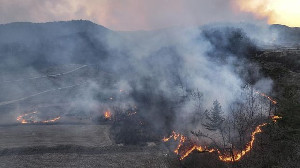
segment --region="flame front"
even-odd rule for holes
[[[41,123],[48,123],[55,122],[61,118],[62,117],[56,117],[56,118],[49,120],[41,121]]]
[[[199,151],[200,152],[208,152],[210,153],[216,151],[213,149],[208,149],[199,145],[194,145],[191,147],[187,149],[181,149],[181,148],[186,140],[187,140],[187,137],[179,133],[176,133],[174,130],[171,135],[169,137],[165,137],[161,140],[163,140],[163,142],[167,142],[171,140],[172,139],[176,140],[179,139],[179,142],[175,150],[173,151],[178,155],[180,155],[180,160],[182,160],[186,157],[192,152],[195,150]],[[180,148],[181,150],[179,153]]]
[[[277,104],[277,101],[272,98],[264,93],[259,92],[257,91],[256,93],[264,97],[265,97],[270,100],[272,104]]]
[[[29,115],[35,114],[38,112],[36,111],[33,112],[27,113],[19,116],[17,117],[17,121],[22,122],[20,123],[25,124],[30,123],[28,121],[23,118]],[[30,118],[32,118],[31,116]]]
[[[36,114],[39,112],[35,111],[33,112],[28,113],[18,116],[16,120],[21,123],[23,124],[34,123],[50,123],[55,122],[61,118],[60,116],[49,120],[45,120],[39,121],[34,119],[33,116],[30,115]],[[25,119],[25,117],[28,117],[28,119]]]
[[[245,149],[240,152],[234,154],[234,156],[230,156],[222,154],[219,149],[209,149],[200,145],[194,145],[191,147],[187,149],[181,149],[184,143],[187,139],[188,138],[179,133],[176,133],[174,130],[172,133],[169,137],[166,138],[166,137],[162,139],[164,143],[165,142],[169,141],[174,138],[175,142],[180,136],[179,142],[174,152],[175,153],[180,156],[180,160],[182,160],[188,156],[194,151],[205,152],[211,153],[213,152],[217,152],[219,156],[218,156],[220,161],[229,162],[233,162],[238,161],[250,151],[251,151],[252,148],[255,140],[255,135],[262,132],[261,127],[265,126],[268,123],[264,123],[262,124],[257,126],[255,130],[251,133],[251,141],[246,145]],[[180,148],[182,151],[179,152]]]
[[[174,149],[174,153],[180,156],[180,160],[182,160],[188,156],[194,151],[205,152],[210,152],[208,153],[216,152],[218,153],[218,157],[220,161],[229,162],[233,162],[238,161],[249,152],[250,152],[252,148],[255,141],[255,135],[262,132],[261,128],[266,125],[267,125],[267,123],[263,123],[263,124],[258,125],[255,130],[251,133],[251,138],[250,142],[247,143],[246,148],[239,152],[233,152],[233,156],[226,155],[222,153],[219,149],[209,149],[200,145],[195,144],[191,147],[187,149],[185,149],[182,147],[187,139],[187,137],[186,137],[181,134],[174,131],[172,133],[169,137],[166,137],[162,138],[163,142],[167,142],[174,138],[175,142],[180,136],[179,142],[175,150]],[[272,104],[277,104],[277,101],[265,94],[257,91],[256,93],[270,100]],[[279,116],[271,116],[273,122],[276,123],[278,119],[279,119],[283,118]],[[178,151],[181,150],[180,152]]]
[[[193,146],[193,147],[186,151],[184,153],[180,158],[180,160],[182,160],[188,156],[189,154],[195,150],[201,152],[206,152],[211,153],[217,151],[214,149],[208,149],[205,147],[200,146],[196,145]]]
[[[264,123],[262,124],[257,126],[255,130],[251,133],[251,141],[247,144],[245,149],[238,153],[233,156],[226,156],[222,155],[220,151],[218,151],[219,157],[220,160],[226,162],[238,161],[252,149],[255,139],[255,135],[262,132],[261,127],[265,126],[268,123]]]

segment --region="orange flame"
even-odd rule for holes
[[[211,153],[217,151],[214,149],[208,149],[205,147],[200,146],[196,145],[193,146],[193,147],[183,153],[183,154],[180,158],[180,160],[182,160],[188,156],[189,154],[195,150],[201,152],[206,152]]]
[[[226,156],[220,154],[222,153],[218,151],[219,155],[219,158],[221,161],[228,162],[238,161],[252,149],[254,141],[255,141],[255,135],[262,132],[261,127],[265,126],[268,123],[264,123],[262,124],[257,126],[255,130],[251,133],[251,141],[247,144],[245,149],[240,152],[236,154],[232,157],[233,156]]]
[[[255,139],[255,135],[262,132],[261,127],[265,126],[268,123],[265,123],[258,125],[255,130],[251,133],[251,138],[250,142],[248,142],[244,150],[237,152],[231,156],[222,154],[219,149],[208,149],[205,147],[198,145],[194,145],[190,148],[180,153],[179,152],[179,151],[183,145],[187,138],[181,134],[174,131],[172,133],[168,138],[164,137],[162,142],[166,142],[172,139],[177,140],[179,136],[180,138],[179,142],[174,152],[178,155],[180,155],[180,160],[182,160],[188,156],[194,151],[205,152],[210,152],[208,153],[216,152],[218,153],[220,162],[221,161],[228,162],[233,162],[238,161],[244,156],[252,149]],[[267,95],[263,93],[261,93],[257,91],[256,93],[264,97],[268,98],[271,102],[272,104],[276,104],[278,103],[274,99]],[[277,123],[277,120],[283,118],[278,116],[273,116],[272,118],[273,122]]]
[[[283,117],[277,116],[271,116],[271,118],[275,124],[277,121],[278,120],[282,118]]]
[[[104,115],[105,119],[110,119],[112,115],[110,111],[105,111]]]
[[[57,117],[53,119],[42,121],[40,122],[43,123],[48,123],[55,122],[61,118],[60,116],[58,117]]]
[[[180,160],[182,160],[191,154],[193,151],[206,152],[210,153],[215,152],[217,151],[219,156],[219,160],[226,162],[233,162],[238,161],[252,149],[254,141],[255,141],[255,135],[262,132],[261,127],[265,126],[268,123],[264,123],[262,124],[257,126],[255,130],[251,133],[251,141],[247,144],[245,149],[240,152],[237,153],[232,156],[224,155],[217,149],[209,149],[205,147],[198,145],[194,145],[190,148],[179,153],[179,150],[183,145],[187,138],[181,134],[174,131],[172,133],[169,137],[166,138],[166,137],[163,138],[163,142],[166,142],[172,139],[172,138],[176,141],[179,136],[180,138],[179,142],[174,152],[178,155],[180,155]]]
[[[23,118],[25,117],[32,114],[36,114],[38,112],[36,111],[28,113],[18,116],[17,118],[17,121],[22,122],[20,123],[25,124],[30,123]],[[31,116],[30,118],[32,118]]]
[[[53,119],[41,121],[31,120],[25,119],[23,118],[29,116],[31,116],[28,118],[30,119],[34,119],[32,118],[34,117],[29,115],[37,114],[39,112],[35,111],[33,112],[28,113],[18,116],[16,120],[23,124],[34,123],[48,123],[55,122],[61,118],[60,116]]]
[[[166,142],[172,139],[176,140],[175,141],[180,137],[179,142],[175,150],[174,151],[177,155],[181,155],[180,158],[180,160],[182,160],[186,157],[192,152],[195,150],[199,151],[200,152],[208,152],[210,153],[216,151],[213,149],[208,149],[205,147],[200,146],[196,145],[194,145],[190,148],[184,151],[179,153],[180,148],[182,147],[184,143],[187,139],[188,138],[179,133],[176,133],[174,130],[171,135],[168,137],[166,138],[165,136],[162,140],[164,141],[162,142]]]
[[[175,132],[174,130],[172,133],[168,138],[164,137],[163,140],[165,142],[166,142],[173,138],[174,140],[178,140],[176,139],[180,136],[184,136],[180,134]]]
[[[264,93],[259,92],[257,91],[256,93],[261,95],[261,96],[265,97],[271,101],[273,105],[274,104],[277,104],[277,101],[272,98]]]

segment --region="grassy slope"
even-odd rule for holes
[[[293,51],[284,49],[286,50],[272,51],[267,51],[253,59],[257,61],[261,64],[263,73],[267,76],[270,76],[274,81],[274,92],[276,93],[275,97],[278,101],[278,106],[277,115],[284,117],[276,124],[270,125],[264,129],[264,134],[261,134],[260,142],[256,149],[248,159],[241,163],[245,167],[297,167],[300,163],[300,143],[299,145],[300,137],[300,51]]]
[[[274,80],[274,95],[270,95],[278,101],[276,116],[277,115],[284,117],[276,123],[263,127],[263,133],[256,135],[255,143],[250,153],[243,158],[240,162],[232,163],[217,162],[218,158],[213,158],[211,154],[209,156],[203,155],[193,155],[184,162],[183,167],[207,167],[205,168],[214,167],[223,168],[227,167],[250,168],[297,168],[300,164],[300,102],[300,51],[296,52],[297,51],[280,50],[282,51],[265,51],[253,58],[253,61],[257,62],[261,65],[263,74],[270,77]]]

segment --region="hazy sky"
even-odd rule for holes
[[[99,24],[115,30],[127,30],[154,29],[173,26],[190,25],[198,25],[216,22],[258,22],[279,23],[294,26],[300,26],[300,0],[0,0],[0,23],[5,23],[21,21],[42,22],[56,21],[76,19],[81,19],[90,20]]]

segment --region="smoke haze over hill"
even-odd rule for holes
[[[173,1],[163,0],[154,0],[150,1],[146,0],[112,0],[108,1],[104,0],[90,0],[86,1],[78,0],[45,0],[41,1],[37,0],[25,0],[21,1],[15,0],[1,0],[0,23],[21,22],[25,21],[40,22],[59,21],[63,20],[82,19],[90,20],[115,30],[146,30],[177,26],[181,26],[204,25],[209,23],[222,22],[265,22],[267,17],[258,18],[251,12],[244,12],[236,8],[237,4],[236,0],[213,0],[209,1],[203,0],[177,0]]]
[[[2,89],[6,90],[9,96],[1,97],[2,102],[13,100],[56,88],[61,88],[81,84],[80,88],[71,94],[66,93],[58,98],[72,104],[68,110],[72,113],[79,111],[90,114],[113,105],[105,100],[118,94],[119,90],[125,90],[128,95],[126,99],[117,97],[114,104],[118,103],[123,107],[128,105],[137,106],[142,110],[141,116],[155,126],[157,130],[168,127],[170,129],[180,122],[180,118],[187,115],[193,115],[195,100],[186,101],[182,99],[197,90],[203,94],[201,109],[203,111],[210,108],[214,100],[219,100],[226,114],[233,102],[240,101],[240,96],[245,85],[250,84],[254,85],[257,89],[267,93],[272,90],[272,81],[261,74],[258,66],[249,59],[259,51],[254,37],[249,37],[243,26],[227,25],[210,25],[202,27],[165,29],[146,32],[116,32],[87,21],[73,21],[71,22],[58,22],[41,24],[23,23],[14,23],[1,26],[1,59],[2,81],[12,81],[11,89],[7,90],[9,82],[3,83]],[[44,70],[54,66],[58,67],[65,64],[80,64],[86,66],[75,71],[72,75],[79,76],[76,78],[68,77],[68,74],[57,76],[60,80],[47,76],[56,73],[45,74]],[[38,84],[40,79],[26,80],[26,77],[32,77],[25,72],[30,72],[38,76],[46,76],[43,80],[43,85]],[[174,103],[183,101],[180,107],[174,107]],[[103,77],[100,73],[107,73],[109,77]],[[32,87],[32,82],[36,83],[40,87]],[[47,100],[47,94],[40,95]],[[25,73],[24,76],[20,75],[21,71]],[[106,83],[107,79],[113,82]],[[90,73],[87,77],[84,73]]]

